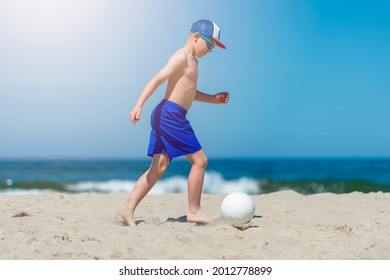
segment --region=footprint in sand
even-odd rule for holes
[[[21,212],[20,212],[12,216],[12,218],[28,217],[31,216],[29,214],[23,211]]]

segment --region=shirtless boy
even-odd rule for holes
[[[220,30],[216,24],[208,20],[199,20],[193,24],[187,41],[184,47],[175,52],[164,67],[150,80],[143,90],[134,108],[130,113],[130,119],[135,125],[140,119],[142,107],[146,101],[161,84],[168,80],[167,86],[164,98],[154,109],[151,116],[151,122],[152,128],[148,150],[148,155],[153,157],[150,168],[138,179],[126,203],[118,212],[126,225],[136,226],[134,211],[140,202],[164,173],[172,159],[181,156],[187,157],[192,165],[188,178],[188,205],[187,222],[204,223],[210,222],[210,218],[203,215],[201,209],[201,197],[205,171],[208,161],[207,157],[196,137],[186,116],[194,100],[204,102],[218,104],[224,104],[228,102],[229,96],[228,92],[222,92],[212,95],[197,91],[198,61],[196,57],[200,58],[211,52],[215,45],[225,49],[224,45],[219,42]]]

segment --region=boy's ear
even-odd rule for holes
[[[193,32],[193,37],[195,40],[196,43],[197,41],[200,37],[200,33],[198,32],[194,33]]]
[[[200,37],[200,33],[198,32],[194,33],[193,34],[194,38],[199,39]]]

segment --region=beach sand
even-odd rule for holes
[[[229,226],[222,218],[209,225],[197,225],[185,222],[187,203],[187,194],[169,194],[158,196],[148,195],[141,203],[136,213],[136,219],[139,223],[136,228],[124,227],[116,211],[127,199],[128,193],[116,193],[101,195],[52,193],[38,195],[16,196],[0,196],[0,259],[36,259],[41,260],[62,259],[136,259],[140,260],[161,259],[213,259],[217,260],[230,259],[274,259],[278,260],[319,259],[390,259],[390,193],[368,193],[332,194],[328,193],[304,196],[292,191],[282,191],[269,194],[252,196],[256,206],[256,212],[249,228],[242,230]],[[225,195],[211,195],[203,194],[202,199],[202,206],[206,213],[217,214],[221,203]]]

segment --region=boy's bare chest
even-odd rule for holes
[[[184,75],[188,78],[195,81],[196,79],[197,81],[198,73],[198,65],[197,61],[195,61],[189,60],[187,66],[184,70]]]

